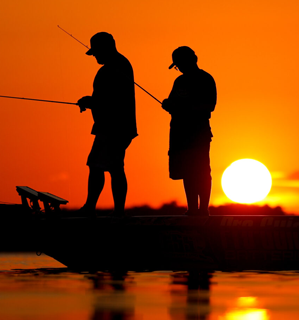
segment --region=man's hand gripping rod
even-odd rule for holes
[[[59,30],[60,29],[75,40],[88,49],[90,49],[89,47],[80,41],[71,34],[69,33],[58,25]],[[161,104],[163,103],[160,101],[150,93],[138,84],[135,82],[133,83],[145,92],[154,99]]]

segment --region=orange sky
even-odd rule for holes
[[[299,140],[298,119],[298,59],[299,3],[295,0],[259,1],[212,0],[203,2],[193,0],[175,1],[64,1],[11,0],[1,3],[0,26],[1,42],[0,95],[9,95],[76,102],[81,96],[91,94],[93,79],[99,67],[94,58],[85,55],[85,48],[56,28],[58,24],[88,45],[90,37],[98,31],[106,31],[113,34],[119,51],[129,59],[133,66],[135,74],[135,81],[161,100],[167,97],[178,72],[174,70],[168,70],[172,51],[179,46],[187,45],[194,49],[199,59],[199,66],[214,76],[218,91],[218,102],[211,121],[214,137],[211,148],[211,161],[213,180],[211,204],[217,205],[229,202],[221,188],[221,174],[230,163],[241,158],[253,158],[265,164],[273,175],[273,188],[264,202],[273,206],[280,205],[288,212],[299,212],[299,163],[296,148]],[[85,202],[88,171],[85,163],[93,138],[90,134],[92,119],[90,113],[80,114],[77,107],[15,100],[0,99],[1,135],[0,184],[0,202],[21,202],[14,186],[26,185],[40,191],[47,191],[69,200],[69,207],[79,207]],[[168,178],[168,137],[170,117],[157,102],[136,87],[138,136],[127,151],[126,168],[129,185],[127,206],[148,204],[155,207],[173,200],[185,205],[185,197],[181,181],[173,181]],[[98,207],[111,207],[113,203],[111,193],[109,176]]]

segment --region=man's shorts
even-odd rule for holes
[[[197,147],[181,150],[174,152],[169,152],[169,175],[171,179],[176,180],[183,179],[186,177],[190,176],[190,174],[203,177],[210,178],[211,171],[210,164],[210,139],[200,143]]]
[[[91,150],[87,160],[87,165],[90,167],[95,167],[100,168],[104,171],[110,171],[115,168],[119,168],[124,166],[125,151],[131,142],[131,140],[124,142],[120,139],[119,141],[113,140],[115,141],[104,139],[99,136],[95,136],[94,142]]]

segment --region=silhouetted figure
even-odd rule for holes
[[[105,179],[104,172],[107,171],[111,174],[111,183],[115,209],[112,215],[119,216],[123,216],[127,190],[127,181],[124,169],[124,162],[125,152],[131,141],[137,134],[135,108],[135,98],[133,70],[129,61],[117,51],[114,39],[112,35],[105,32],[101,32],[94,35],[90,41],[91,48],[85,54],[94,56],[99,64],[103,65],[99,70],[94,80],[92,96],[86,96],[77,101],[81,112],[91,108],[94,124],[91,132],[95,137],[93,145],[87,161],[90,170],[88,182],[88,195],[85,205],[80,209],[87,214],[95,214],[95,208],[100,194],[103,188]]]
[[[171,92],[168,99],[164,99],[161,107],[171,114],[170,133],[169,160],[169,166],[170,178],[175,180],[179,179],[183,179],[184,186],[188,205],[187,215],[209,215],[208,209],[211,190],[211,175],[209,151],[212,134],[209,122],[212,112],[215,108],[217,97],[215,81],[212,76],[197,66],[197,57],[191,48],[185,46],[175,49],[172,55],[173,62],[168,69],[175,67],[183,73],[175,81]],[[198,210],[198,196],[200,199],[200,207]]]

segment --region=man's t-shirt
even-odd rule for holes
[[[175,81],[171,92],[168,99],[171,106],[170,110],[166,110],[172,115],[170,126],[170,154],[177,151],[195,147],[204,139],[211,139],[212,135],[209,120],[217,102],[217,97],[215,81],[212,76],[203,70],[197,69],[191,74],[179,76]]]
[[[100,68],[94,80],[93,87],[94,90],[92,96],[95,102],[92,109],[92,113],[94,120],[94,124],[92,130],[92,134],[99,135],[108,140],[127,140],[132,139],[137,136],[136,116],[135,107],[135,102],[134,79],[132,66],[128,60],[122,55],[117,53],[112,61]]]

